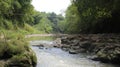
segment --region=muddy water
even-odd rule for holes
[[[89,55],[81,54],[69,54],[69,53],[62,50],[58,48],[46,47],[48,48],[39,49],[39,47],[32,46],[31,48],[34,50],[37,56],[38,64],[37,62],[37,67],[118,67],[120,66],[116,66],[111,64],[106,64],[90,60],[85,57]],[[52,41],[33,41],[29,43],[32,45],[36,44],[40,43],[38,44],[43,43],[47,43],[45,44],[51,45],[52,43]]]

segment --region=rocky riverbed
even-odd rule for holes
[[[120,62],[120,35],[118,34],[91,34],[87,35],[89,34],[83,34],[85,35],[70,36],[62,37],[61,39],[61,43],[60,47],[59,45],[57,46],[61,48],[66,51],[67,51],[71,54],[86,53],[90,54],[91,55],[92,55],[90,58],[97,61],[101,61],[105,63],[112,63],[119,64]]]
[[[37,66],[35,67],[120,67],[112,64],[102,63],[98,61],[94,61],[90,59],[88,59],[90,55],[85,53],[74,54],[70,54],[67,52],[59,48],[55,48],[53,47],[58,47],[59,45],[58,46],[54,45],[53,44],[57,43],[61,40],[57,39],[54,41],[41,40],[39,41],[31,41],[30,44],[34,46],[32,46],[31,45],[32,51],[33,49],[36,54],[37,58],[38,62],[37,60]]]

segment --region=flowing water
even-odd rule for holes
[[[46,48],[47,47],[40,49],[39,47],[35,46],[31,46],[31,47],[34,51],[36,53],[38,62],[37,63],[37,67],[118,67],[120,66],[116,66],[111,64],[107,64],[101,63],[97,61],[93,61],[89,59],[88,59],[85,57],[89,55],[81,54],[69,54],[69,53],[64,51],[59,48],[48,47]],[[43,44],[47,43],[45,44],[50,45],[52,44],[52,41],[31,41],[30,43],[31,45],[38,44],[43,43],[41,44],[45,43]]]

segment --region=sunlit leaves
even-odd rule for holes
[[[79,25],[79,22],[81,22],[78,11],[77,12],[77,7],[73,4],[69,6],[66,12],[66,17],[65,30],[67,33],[78,33],[76,32],[81,30],[78,28],[81,28],[77,25]]]
[[[34,10],[32,5],[31,4],[31,0],[0,0],[0,17],[1,15],[0,19],[1,17],[3,20],[0,20],[1,25],[2,24],[5,24],[4,20],[5,22],[6,19],[7,23],[11,23],[15,25],[17,24],[19,26],[24,26],[24,23],[29,23],[33,22],[33,18],[32,15]]]

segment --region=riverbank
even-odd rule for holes
[[[36,65],[37,61],[36,56],[32,49],[30,48],[29,44],[26,39],[25,39],[23,34],[12,33],[14,34],[10,35],[9,34],[11,33],[7,34],[4,34],[4,37],[2,38],[0,38],[0,67],[36,67]]]
[[[89,55],[83,54],[69,54],[69,53],[64,51],[59,48],[52,48],[44,49],[45,47],[42,49],[38,49],[40,48],[36,46],[32,46],[32,48],[35,52],[37,56],[38,62],[37,61],[37,66],[35,67],[118,67],[120,66],[116,66],[112,64],[101,63],[97,61],[98,62],[94,61],[91,60],[89,59],[85,57]]]
[[[37,58],[38,62],[37,60],[37,66],[35,67],[120,67],[112,64],[102,63],[101,63],[98,61],[94,61],[87,58],[89,55],[81,53],[77,54],[70,54],[67,52],[59,48],[49,47],[45,45],[51,45],[51,43],[55,42],[53,41],[41,40],[43,41],[33,41],[29,43],[32,45],[33,45],[32,47],[31,45],[32,51],[33,49],[36,54]],[[42,46],[39,45],[39,44],[46,44]],[[38,45],[35,46],[34,44],[38,44]]]
[[[120,62],[120,56],[119,58],[120,54],[120,35],[118,34],[84,34],[82,35],[70,36],[62,37],[61,40],[61,44],[63,45],[59,46],[59,47],[66,51],[67,51],[71,54],[83,53],[87,53],[93,56],[90,57],[90,59],[103,62],[106,63],[112,63],[119,64]]]
[[[26,45],[21,44],[17,45],[19,44],[16,44],[12,45],[14,44],[9,44],[9,46],[6,42],[6,44],[1,43],[3,44],[0,44],[0,67],[36,67],[36,61],[37,63],[36,55],[30,47]]]

